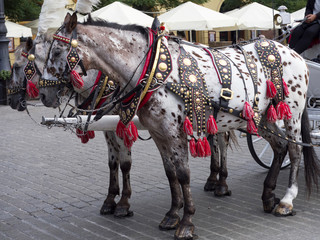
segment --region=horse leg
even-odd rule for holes
[[[287,141],[277,136],[266,131],[260,131],[259,134],[266,139],[269,143],[274,153],[274,156],[272,164],[265,179],[263,191],[261,199],[262,199],[264,211],[267,213],[271,213],[278,202],[279,204],[279,199],[274,196],[276,195],[272,192],[275,190],[276,186],[277,179],[280,171],[281,166],[285,157],[287,153],[287,149],[288,145]],[[284,133],[274,124],[270,123],[264,118],[261,121],[261,125],[265,126],[276,134],[280,134],[284,137]]]
[[[120,201],[117,204],[114,214],[115,217],[128,217],[133,216],[133,212],[129,210],[130,206],[129,201],[128,201],[131,196],[132,190],[131,191],[130,178],[130,171],[132,162],[131,159],[131,151],[124,145],[123,140],[119,139],[118,140],[120,148],[120,168],[122,173],[123,183],[123,188]]]
[[[109,188],[107,197],[104,202],[100,210],[100,214],[104,215],[109,214],[113,214],[115,210],[116,206],[115,197],[120,194],[119,193],[119,181],[118,177],[119,159],[119,146],[118,146],[116,141],[114,141],[115,137],[114,133],[112,132],[104,132],[105,138],[108,145],[108,157],[109,159],[108,163],[110,172],[109,184]]]
[[[229,139],[230,133],[222,133],[224,134],[219,134],[218,139],[218,144],[220,151],[221,166],[219,172],[219,179],[218,184],[214,192],[215,196],[230,196],[232,192],[228,190],[228,186],[226,182],[226,179],[228,175],[227,166],[227,150],[229,142]]]
[[[211,151],[211,157],[210,170],[210,174],[204,187],[204,191],[214,191],[218,183],[218,179],[217,176],[219,172],[220,168],[219,163],[219,155],[218,140],[218,136],[221,134],[218,134],[214,135],[210,135],[208,136],[208,140],[210,145]]]

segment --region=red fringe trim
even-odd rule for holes
[[[197,157],[196,145],[195,140],[193,137],[189,142],[189,147],[190,153],[192,157]]]
[[[278,103],[276,107],[277,115],[277,117],[280,121],[281,120],[284,118],[286,111],[285,107],[283,102],[282,101]]]
[[[120,120],[117,125],[116,131],[116,135],[120,138],[124,140],[124,143],[127,148],[130,149],[135,141],[138,139],[138,133],[137,128],[133,122],[131,121],[126,127]]]
[[[273,82],[271,80],[267,80],[267,92],[266,94],[268,98],[274,98],[277,92],[276,87],[275,87]]]
[[[193,134],[193,127],[191,122],[187,116],[186,117],[184,123],[184,124],[183,128],[185,133],[190,136],[194,135]]]
[[[71,74],[70,76],[72,85],[77,88],[80,89],[84,86],[84,82],[80,75],[74,70],[73,71],[72,69]]]
[[[217,125],[215,120],[213,116],[214,115],[210,115],[208,120],[207,123],[207,131],[208,133],[213,135],[217,133],[218,131]]]
[[[285,79],[282,79],[283,83],[283,89],[285,96],[287,96],[288,98],[289,94],[289,90],[287,85],[285,81],[283,80]]]
[[[255,123],[253,119],[249,120],[247,122],[247,129],[248,133],[253,134],[257,134],[257,129]]]
[[[244,118],[244,119],[249,120],[251,120],[253,118],[254,114],[254,112],[251,106],[248,102],[245,102],[242,114]]]
[[[35,98],[39,96],[39,91],[34,83],[30,80],[28,80],[27,86],[26,90],[28,94],[31,98]]]
[[[277,120],[277,113],[273,105],[271,105],[268,110],[267,115],[267,120],[272,123],[275,123]]]
[[[95,132],[93,131],[87,131],[87,136],[88,134],[89,139],[91,139],[95,138]]]
[[[204,136],[203,141],[205,152],[205,157],[211,156],[211,150],[210,145],[206,137],[205,138]]]
[[[284,116],[285,119],[288,120],[292,118],[292,114],[290,108],[287,104],[287,103],[284,102],[283,105],[285,113]]]
[[[205,149],[203,141],[202,141],[200,137],[197,141],[196,145],[197,155],[199,157],[205,157]]]

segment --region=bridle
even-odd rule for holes
[[[25,57],[28,60],[26,65],[23,70],[24,74],[24,78],[22,86],[19,86],[7,89],[7,93],[10,97],[10,95],[21,94],[21,96],[24,96],[27,92],[30,97],[34,98],[38,96],[38,94],[39,90],[35,87],[37,86],[32,82],[32,80],[37,73],[41,78],[42,74],[37,66],[35,62],[35,53],[34,55],[35,48],[30,49],[31,53],[28,53],[24,51],[21,52],[21,56]],[[13,76],[13,74],[10,75]]]

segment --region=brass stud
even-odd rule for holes
[[[35,56],[33,54],[29,54],[28,59],[30,61],[34,61],[35,60]]]
[[[188,58],[184,58],[183,61],[184,65],[189,66],[192,64],[191,60]]]
[[[78,41],[74,39],[74,40],[71,41],[71,46],[75,48],[78,46]]]
[[[165,54],[161,54],[160,57],[161,60],[165,61],[167,58]]]
[[[192,75],[189,76],[189,78],[190,82],[195,83],[197,82],[197,77],[196,76],[192,74]]]
[[[158,66],[159,70],[162,71],[166,71],[168,67],[166,63],[160,63]]]
[[[75,57],[71,57],[71,62],[75,62],[76,60],[76,58]]]
[[[268,61],[271,62],[275,62],[276,59],[274,55],[269,55],[268,57]]]
[[[156,78],[160,80],[162,79],[162,74],[158,72],[156,75]]]
[[[220,59],[222,60],[219,60],[219,64],[223,66],[226,66],[227,64],[227,63],[224,59]]]

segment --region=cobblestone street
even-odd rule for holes
[[[111,215],[103,216],[98,213],[108,192],[109,173],[106,144],[102,132],[96,132],[96,137],[83,145],[74,133],[58,128],[48,129],[33,122],[26,112],[19,112],[7,106],[0,106],[1,124],[0,147],[0,240],[23,240],[34,239],[45,240],[49,239],[74,240],[135,239],[139,240],[156,239],[173,239],[174,231],[160,231],[158,225],[170,207],[171,202],[170,191],[159,153],[152,140],[146,141],[139,140],[133,145],[132,154],[131,186],[133,191],[130,202],[134,217],[119,219]],[[203,188],[209,173],[210,158],[189,158],[191,173],[191,189],[196,209],[193,219],[199,239],[236,240],[247,239],[258,240],[282,239],[299,240],[303,239],[312,240],[320,239],[320,196],[315,192],[307,200],[304,183],[304,170],[302,166],[299,175],[299,194],[293,205],[297,216],[281,218],[263,212],[261,197],[263,184],[267,172],[254,161],[247,147],[246,138],[239,138],[240,147],[234,147],[228,151],[228,165],[229,175],[227,182],[233,195],[217,199],[211,192],[205,192]],[[290,169],[281,170],[275,194],[280,198],[285,194]],[[57,110],[40,107],[30,107],[31,116],[38,122],[42,121],[40,116],[53,117]],[[144,138],[149,136],[146,131],[139,131]],[[320,152],[317,148],[318,157]]]

